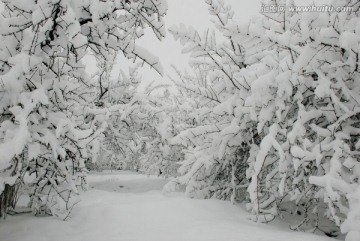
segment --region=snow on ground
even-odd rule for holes
[[[240,207],[232,205],[228,202],[216,200],[196,200],[185,197],[183,193],[175,193],[168,195],[162,194],[161,190],[166,180],[155,177],[149,177],[127,172],[112,174],[93,174],[89,176],[89,182],[90,190],[82,194],[82,200],[73,211],[71,220],[62,221],[53,217],[34,217],[30,214],[11,216],[0,223],[0,241],[7,241],[290,241],[334,241],[335,239],[311,234],[291,231],[288,227],[253,223],[246,219],[247,213]]]

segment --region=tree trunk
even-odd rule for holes
[[[1,218],[5,219],[6,217],[7,212],[10,207],[13,208],[15,208],[16,200],[16,184],[11,186],[7,184],[5,184],[5,188],[1,194],[0,197],[0,218]]]

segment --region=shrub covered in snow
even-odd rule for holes
[[[26,186],[31,198],[31,207],[35,213],[46,211],[65,219],[76,202],[75,195],[78,191],[78,186],[85,184],[84,173],[84,161],[95,156],[99,146],[97,136],[105,130],[107,110],[101,110],[95,105],[105,90],[96,85],[85,72],[81,60],[90,50],[95,53],[99,62],[103,64],[112,57],[113,52],[121,51],[128,58],[139,58],[146,61],[156,68],[155,59],[145,51],[134,46],[135,40],[143,35],[143,27],[149,26],[160,39],[164,36],[164,27],[162,18],[166,10],[166,2],[161,0],[126,1],[52,0],[27,1],[15,0],[2,0],[4,7],[0,20],[1,41],[0,52],[0,112],[1,116],[0,135],[0,197],[1,216],[5,215],[8,207],[15,201],[4,197],[13,185]]]
[[[127,169],[148,174],[166,176],[176,176],[177,162],[181,155],[179,147],[175,146],[170,146],[169,141],[173,136],[175,131],[174,122],[174,118],[178,109],[173,98],[170,98],[166,85],[155,85],[153,81],[146,87],[144,91],[139,91],[137,88],[141,80],[138,73],[139,64],[134,68],[130,68],[130,76],[123,74],[120,81],[114,84],[107,94],[112,109],[116,106],[116,111],[111,111],[107,121],[108,125],[104,133],[98,164],[109,169]],[[164,89],[164,93],[160,92]]]
[[[202,36],[195,30],[184,26],[172,27],[171,32],[185,47],[184,52],[191,52],[194,75],[181,75],[181,81],[177,81],[179,87],[187,92],[190,97],[203,101],[197,112],[201,120],[196,127],[185,130],[173,139],[173,143],[180,143],[187,146],[186,156],[180,168],[181,176],[169,183],[167,188],[172,189],[172,185],[181,184],[186,185],[187,193],[192,196],[228,198],[246,201],[253,220],[267,222],[282,214],[289,202],[304,213],[302,222],[292,228],[321,230],[327,232],[319,221],[323,216],[330,220],[346,234],[348,241],[360,240],[359,218],[360,214],[359,204],[360,168],[359,160],[360,108],[360,66],[359,54],[360,48],[360,29],[359,2],[355,0],[334,1],[333,6],[353,6],[353,12],[281,12],[255,17],[247,24],[237,23],[232,19],[233,11],[220,0],[206,0],[216,28],[227,40],[223,43],[217,43],[214,33],[210,30]],[[268,1],[269,4],[279,4],[279,1]]]

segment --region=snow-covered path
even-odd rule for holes
[[[73,211],[72,218],[65,222],[52,217],[34,217],[30,215],[11,216],[5,221],[0,221],[0,241],[7,241],[201,241],[310,241],[335,241],[330,238],[292,231],[285,227],[274,225],[256,224],[246,219],[247,213],[239,207],[229,204],[231,203],[215,200],[200,200],[188,199],[181,193],[176,193],[169,195],[163,195],[161,189],[166,181],[155,177],[148,178],[144,176],[130,173],[123,173],[119,175],[93,175],[89,177],[91,189],[82,195],[82,200]]]

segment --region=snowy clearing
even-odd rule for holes
[[[232,205],[228,202],[216,200],[203,200],[189,199],[181,192],[164,195],[161,190],[167,180],[154,177],[149,177],[128,172],[122,172],[115,174],[93,174],[88,177],[90,190],[82,194],[82,201],[77,205],[72,214],[72,218],[67,221],[62,221],[53,217],[35,217],[29,214],[10,216],[0,224],[0,241],[92,241],[177,241],[211,241],[290,241],[334,241],[335,239],[311,234],[291,231],[286,225],[274,224],[269,225],[254,223],[246,219],[247,213],[240,207]]]

